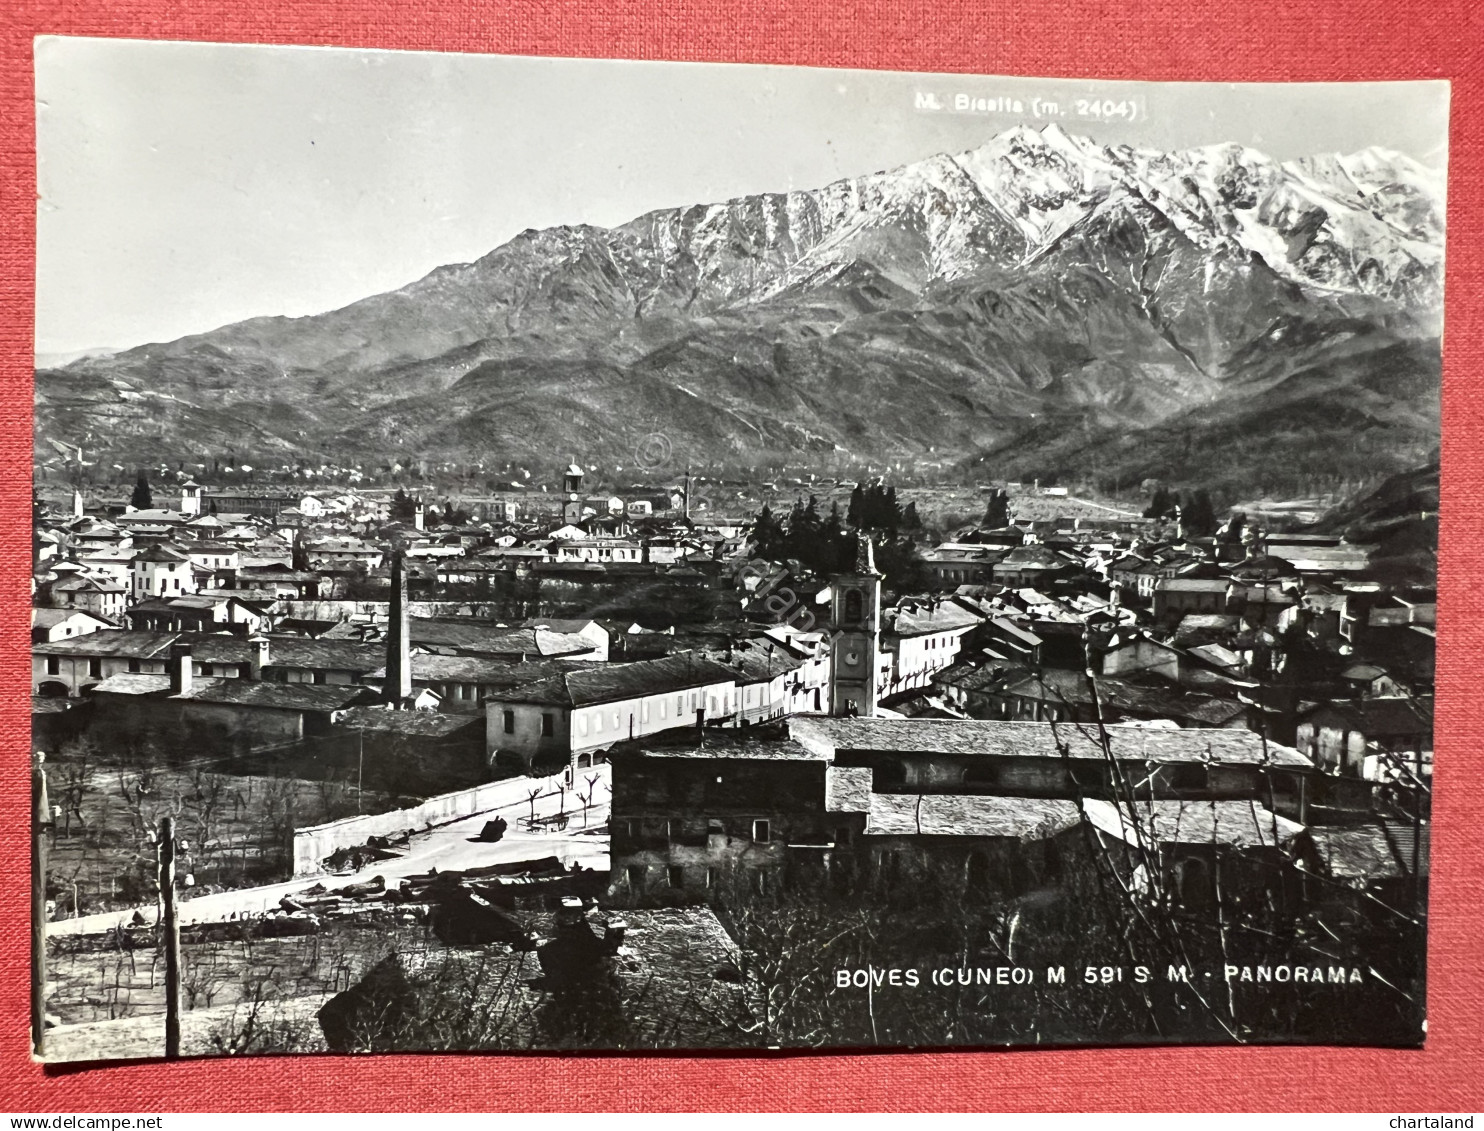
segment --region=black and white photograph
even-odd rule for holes
[[[1434,705],[1448,83],[1166,83],[46,37],[36,40],[37,234],[31,644],[32,1052],[47,1064],[302,1053],[928,1049],[1273,1044],[1418,1047],[1424,1044]]]

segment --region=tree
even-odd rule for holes
[[[1198,537],[1207,536],[1213,533],[1217,525],[1214,507],[1208,491],[1200,488],[1193,495],[1183,513],[1183,524],[1188,535]]]
[[[995,530],[1010,526],[1010,516],[1007,492],[1001,488],[996,488],[991,493],[983,520],[981,525],[986,529]]]
[[[883,575],[883,585],[896,593],[918,592],[928,588],[930,581],[925,565],[915,545],[910,538],[879,538],[874,540],[874,557],[877,568]]]
[[[764,505],[754,522],[752,534],[753,551],[756,556],[768,560],[774,560],[778,552],[782,539],[782,531],[768,506]]]
[[[138,475],[131,497],[131,505],[138,510],[146,510],[153,508],[153,501],[151,489],[146,473],[141,471]]]
[[[885,530],[894,532],[903,526],[903,513],[896,500],[895,487],[883,486],[880,482],[869,485],[863,489],[858,486],[852,495],[847,521],[858,530]]]
[[[416,504],[407,494],[404,489],[399,487],[391,502],[390,511],[391,521],[409,523],[415,521]]]
[[[1150,504],[1143,513],[1143,517],[1155,519],[1163,518],[1170,511],[1172,504],[1172,495],[1164,486],[1159,486],[1154,489]]]

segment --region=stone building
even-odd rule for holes
[[[1182,859],[1280,849],[1302,833],[1312,766],[1306,757],[1245,731],[1106,727],[1106,745],[1075,727],[1055,728],[1045,723],[804,717],[761,731],[669,735],[621,745],[610,752],[613,774],[611,886],[635,899],[657,898],[665,888],[698,895],[725,883],[756,893],[800,883],[888,883],[949,876],[986,891],[1009,896],[1059,882],[1070,856],[1088,846],[1137,841],[1145,826],[1166,853],[1159,866],[1175,869]],[[1190,892],[1204,891],[1193,864]]]

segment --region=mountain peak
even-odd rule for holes
[[[1004,129],[975,148],[811,188],[654,210],[612,229],[581,225],[526,230],[472,263],[446,266],[399,290],[305,319],[262,319],[37,375],[37,437],[106,450],[122,465],[234,446],[265,466],[308,444],[370,460],[389,452],[488,454],[492,447],[527,460],[582,442],[616,458],[657,424],[690,450],[759,460],[764,452],[967,453],[1013,442],[1037,421],[1073,417],[1124,433],[1264,390],[1282,377],[1264,336],[1278,325],[1306,335],[1306,365],[1335,343],[1360,341],[1331,382],[1385,381],[1368,367],[1401,335],[1428,334],[1441,280],[1441,216],[1422,167],[1382,152],[1281,163],[1239,144],[1176,152],[1100,144],[1055,125]],[[1408,404],[1397,420],[1430,420],[1427,403]]]

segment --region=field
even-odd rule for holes
[[[199,766],[157,769],[98,764],[77,748],[47,760],[49,799],[56,815],[48,852],[48,897],[54,903],[53,919],[119,909],[152,902],[156,897],[154,833],[163,815],[175,817],[178,840],[185,842],[176,872],[190,895],[273,882],[289,877],[293,829],[396,807],[403,799],[369,791],[362,796],[349,782],[230,774]]]
[[[928,536],[946,538],[964,527],[979,525],[984,516],[989,498],[987,490],[972,485],[898,488],[897,497],[901,507],[913,502]],[[1069,523],[1079,519],[1137,519],[1142,505],[1130,500],[1095,500],[1081,497],[1046,495],[1028,484],[1008,487],[1011,514],[1019,522],[1059,520]],[[838,505],[842,519],[848,512],[853,482],[842,487],[806,483],[765,485],[737,500],[728,513],[753,514],[766,503],[775,514],[786,513],[797,499],[815,496],[820,514],[828,514],[832,504]]]
[[[336,993],[345,990],[389,950],[436,947],[425,926],[367,916],[363,921],[342,921],[314,933],[277,938],[253,938],[248,930],[224,923],[220,939],[182,942],[181,1006],[187,1010]],[[130,946],[109,936],[74,936],[51,940],[49,951],[50,1010],[64,1026],[165,1013],[164,958],[158,946]]]

